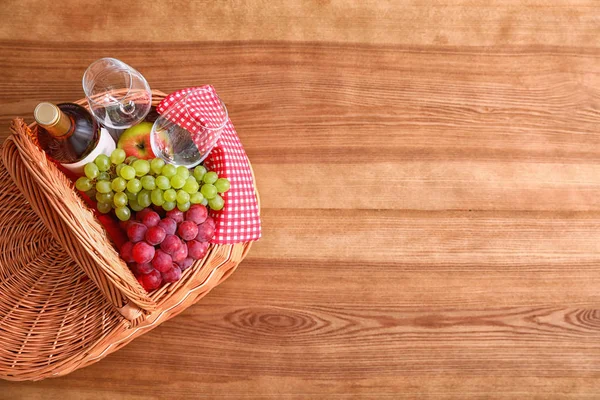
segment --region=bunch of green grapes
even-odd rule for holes
[[[133,157],[127,157],[124,150],[117,148],[108,156],[100,155],[92,162],[86,164],[84,168],[85,176],[80,177],[75,184],[76,188],[87,193],[90,198],[96,198],[98,211],[105,214],[114,209],[119,220],[126,221],[130,219],[132,210],[137,212],[153,204],[169,211],[177,207],[181,211],[187,211],[192,204],[202,204],[214,210],[221,210],[225,204],[221,195],[229,190],[230,182],[224,178],[219,178],[215,172],[206,170],[204,166],[198,166],[192,171],[182,166],[176,167],[159,158],[144,160]]]

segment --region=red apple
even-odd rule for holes
[[[125,130],[121,135],[118,141],[117,147],[123,149],[127,156],[133,156],[139,159],[149,159],[156,158],[152,150],[150,142],[150,134],[153,124],[149,122],[142,122]]]

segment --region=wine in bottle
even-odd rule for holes
[[[61,164],[67,169],[80,175],[86,163],[91,162],[100,154],[110,154],[115,148],[115,143],[108,132],[100,126],[92,115],[82,106],[72,103],[64,103],[56,105],[46,102],[38,104],[34,111],[34,116],[38,125],[37,134],[39,144],[49,157]]]

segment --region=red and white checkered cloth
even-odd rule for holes
[[[215,236],[211,242],[221,244],[228,244],[252,241],[258,240],[261,236],[261,224],[251,168],[246,154],[229,117],[227,122],[215,146],[204,161],[206,168],[215,172],[221,177],[227,178],[231,184],[231,189],[222,195],[226,205],[219,211],[211,211],[210,215],[215,219],[216,227]],[[203,140],[198,137],[197,118],[209,127],[214,124],[222,117],[221,112],[220,100],[212,86],[208,85],[200,88],[208,90],[208,95],[196,98],[191,112],[173,113],[178,119],[173,122],[191,131],[194,141],[200,149],[211,144],[209,139]],[[194,87],[180,90],[169,95],[158,104],[157,111],[161,115],[170,106],[188,93],[200,87]]]

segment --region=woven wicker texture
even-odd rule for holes
[[[184,272],[182,279],[149,294],[139,285],[106,236],[104,230],[76,193],[71,182],[51,163],[33,142],[30,127],[17,118],[11,128],[13,134],[3,144],[0,174],[0,377],[10,380],[37,380],[52,376],[60,376],[97,361],[187,308],[228,277],[249,251],[251,244],[212,245],[206,257]],[[154,106],[164,97],[164,93],[154,91],[153,99]]]

